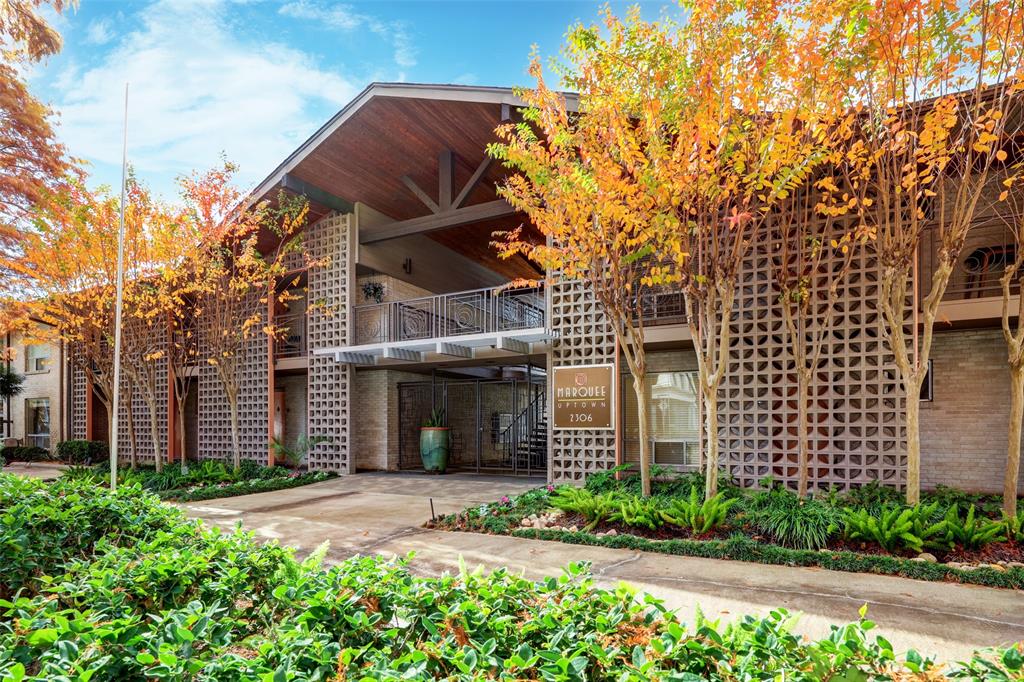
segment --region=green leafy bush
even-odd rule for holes
[[[850,540],[875,543],[889,552],[899,552],[907,550],[917,553],[922,552],[926,548],[936,549],[944,547],[943,537],[947,529],[947,522],[943,519],[936,520],[939,501],[928,504],[918,504],[913,507],[887,506],[876,512],[865,509],[856,509],[846,510],[844,521],[844,536]]]
[[[750,516],[750,521],[758,532],[787,547],[793,547],[801,549],[818,549],[826,546],[838,529],[840,516],[835,507],[817,500],[802,500],[790,491],[780,488],[758,494]]]
[[[561,486],[550,498],[550,504],[554,507],[563,511],[582,515],[588,523],[584,530],[591,530],[601,523],[606,522],[617,512],[623,496],[613,491],[596,494],[585,488],[576,488],[572,486]]]
[[[108,458],[109,453],[107,444],[101,441],[77,440],[68,440],[59,442],[55,450],[55,457],[64,463],[72,465],[91,464],[100,462]]]
[[[688,498],[674,498],[668,501],[660,513],[664,521],[672,525],[688,529],[693,533],[698,535],[707,533],[724,525],[728,513],[731,507],[738,502],[738,498],[726,499],[722,492],[707,500],[703,500],[698,488],[692,487]]]
[[[7,504],[54,520],[68,512],[95,538],[91,545],[66,548],[55,523],[22,526],[24,544],[39,554],[61,557],[48,565],[46,578],[32,570],[23,585],[46,586],[0,597],[0,680],[215,680],[442,679],[455,681],[532,679],[578,681],[821,679],[846,680],[886,679],[933,669],[932,661],[913,652],[901,659],[867,619],[833,630],[821,640],[809,641],[791,632],[795,617],[780,608],[764,618],[745,617],[728,626],[699,617],[689,629],[659,602],[624,587],[609,591],[595,587],[584,564],[571,564],[563,575],[534,582],[504,570],[423,578],[412,575],[406,563],[359,557],[327,570],[318,568],[327,548],[321,547],[303,563],[275,544],[260,544],[249,534],[206,530],[135,486],[112,493],[70,480],[47,486],[0,476],[0,495]],[[954,669],[962,677],[1015,673],[1020,661],[1004,651],[982,652]]]
[[[45,449],[34,446],[9,446],[0,448],[0,457],[3,457],[6,462],[30,462],[47,461],[52,460],[51,453]]]
[[[1004,525],[1001,521],[997,521],[976,515],[976,507],[972,505],[967,508],[966,516],[961,517],[958,504],[954,505],[948,509],[944,519],[944,536],[941,542],[948,548],[961,547],[967,549],[977,549],[989,543],[1005,540]]]
[[[646,528],[650,530],[654,530],[664,525],[665,521],[661,514],[662,508],[662,502],[657,498],[629,497],[620,501],[617,508],[611,515],[610,520],[619,521],[629,526]]]

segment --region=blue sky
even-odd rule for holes
[[[596,21],[601,2],[334,2],[327,0],[282,0],[274,3],[237,0],[158,0],[144,1],[82,0],[77,11],[54,20],[66,40],[63,52],[30,72],[32,90],[59,112],[60,135],[72,154],[89,162],[94,182],[118,185],[124,83],[129,81],[129,159],[140,176],[163,195],[172,195],[176,176],[215,164],[222,152],[241,166],[241,181],[255,183],[367,84],[376,80],[511,86],[530,84],[525,71],[533,43],[547,57],[559,54],[567,26],[577,20]],[[655,2],[644,5],[644,14],[656,16],[667,3]],[[626,3],[614,3],[615,11],[624,11]]]

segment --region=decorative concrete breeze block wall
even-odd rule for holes
[[[308,458],[309,468],[349,473],[355,472],[351,454],[351,392],[354,370],[352,366],[335,362],[334,358],[314,355],[315,350],[346,345],[350,340],[349,312],[355,273],[350,244],[354,231],[354,215],[331,213],[307,229],[306,248],[316,265],[309,270],[307,299],[310,303],[307,320],[308,370],[308,434],[326,437],[330,440],[311,448]]]
[[[259,304],[259,296],[254,294],[252,306],[260,308],[261,321],[254,326],[254,333],[244,343],[239,361],[240,377],[238,400],[239,432],[241,458],[266,463],[269,452],[268,422],[269,418],[268,346],[270,338],[261,331],[266,326],[267,306]],[[224,390],[215,368],[207,363],[200,363],[197,389],[198,401],[198,459],[231,460],[233,451],[230,412]],[[211,332],[200,323],[200,344],[203,344],[203,335]]]
[[[577,281],[558,281],[549,288],[549,325],[554,335],[549,356],[549,373],[557,366],[603,364],[615,362],[616,349],[614,333],[599,305],[583,282]],[[550,438],[549,479],[558,482],[582,483],[588,474],[615,467],[616,431],[584,430],[556,430],[552,428]],[[549,393],[549,405],[554,405],[553,396]],[[549,382],[548,390],[553,392],[553,382]]]
[[[860,249],[841,288],[828,329],[820,330],[817,325],[824,324],[829,276],[818,274],[809,281],[809,295],[814,298],[813,317],[804,333],[825,332],[821,363],[813,383],[809,413],[811,461],[810,481],[812,488],[837,487],[843,489],[873,481],[898,487],[905,481],[905,399],[891,353],[887,350],[875,305],[880,271],[870,249]],[[720,458],[742,486],[755,486],[765,475],[794,486],[798,477],[797,386],[787,333],[772,276],[771,259],[782,250],[779,238],[762,240],[746,262],[730,324],[733,339],[731,361],[720,390]],[[827,272],[838,264],[827,259],[819,272]]]

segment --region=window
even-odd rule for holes
[[[50,349],[47,344],[39,343],[26,345],[25,353],[26,361],[25,372],[40,372],[48,369],[50,357]]]
[[[648,408],[648,436],[651,440],[653,462],[660,465],[696,468],[699,464],[700,433],[699,398],[696,372],[690,371],[653,372],[647,375]],[[631,374],[623,376],[623,438],[624,462],[639,462],[639,412]]]
[[[50,446],[50,402],[48,398],[33,398],[26,400],[25,406],[26,424],[26,445],[40,447],[48,450]]]

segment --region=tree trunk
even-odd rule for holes
[[[919,424],[920,402],[918,393],[907,390],[906,402],[907,462],[906,497],[906,503],[911,506],[918,504],[920,500],[920,437]]]
[[[1003,509],[1006,515],[1012,518],[1016,517],[1022,430],[1022,420],[1024,420],[1024,364],[1014,363],[1010,367],[1011,385],[1011,397],[1008,436],[1007,461],[1003,491]]]
[[[647,379],[644,373],[634,374],[634,388],[637,398],[640,446],[639,450],[640,462],[642,495],[646,497],[651,495],[651,460],[650,445],[648,435],[649,428],[647,418],[647,395],[646,391]]]
[[[182,472],[188,472],[188,455],[186,447],[185,418],[184,409],[185,411],[185,400],[178,400],[177,420],[178,422],[178,436],[181,456],[181,460],[180,464]]]
[[[233,463],[235,470],[239,469],[241,460],[239,426],[237,403],[237,396],[232,396],[229,392],[228,399],[231,423],[231,429],[233,452]]]
[[[126,410],[129,445],[129,453],[130,469],[137,469],[137,441],[134,426],[134,414],[131,405],[131,393],[126,396],[128,399],[128,409]]]
[[[798,489],[798,496],[802,499],[808,495],[810,456],[809,449],[808,417],[810,382],[810,373],[803,368],[798,368],[797,372],[798,404],[798,460],[799,466]]]
[[[706,449],[706,472],[705,499],[710,499],[718,493],[719,451],[717,395],[717,388],[705,385],[702,381],[702,397],[704,401],[705,413]]]
[[[155,470],[160,473],[163,469],[163,461],[164,453],[161,453],[159,433],[159,426],[156,411],[156,400],[147,397],[147,405],[149,409],[150,433],[154,456]]]

